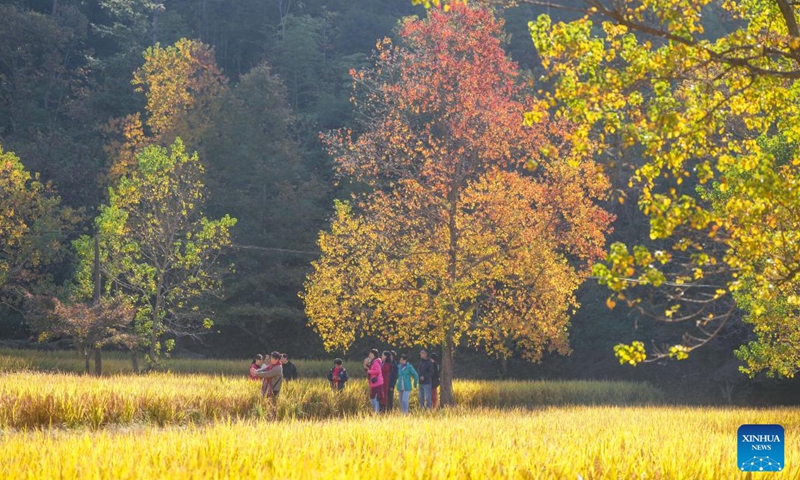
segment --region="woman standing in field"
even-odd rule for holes
[[[408,358],[406,354],[401,354],[398,367],[397,386],[396,384],[400,400],[401,409],[404,414],[408,414],[410,393],[413,388],[417,388],[419,381],[419,377],[413,366],[408,362]]]
[[[379,353],[377,349],[372,349],[367,359],[369,363],[368,371],[368,375],[370,387],[370,400],[376,413],[380,413],[380,399],[382,395],[384,380],[382,370],[383,363],[380,358],[378,358]]]
[[[252,380],[260,380],[256,373],[261,366],[263,362],[264,356],[260,354],[256,354],[250,367],[249,372],[249,378]]]

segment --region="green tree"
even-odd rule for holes
[[[199,301],[218,290],[224,267],[217,262],[221,254],[231,244],[230,231],[236,220],[226,215],[218,220],[210,220],[203,214],[204,194],[203,168],[196,153],[189,156],[179,138],[168,149],[158,146],[145,147],[137,157],[138,163],[132,173],[121,178],[110,192],[109,204],[103,206],[95,221],[101,245],[102,272],[108,280],[104,289],[111,294],[119,293],[129,296],[137,309],[135,329],[147,346],[149,361],[156,363],[162,350],[162,335],[194,336],[211,327],[211,321],[204,314]],[[83,297],[90,298],[93,286],[94,244],[92,237],[84,236],[75,242],[79,263],[76,279]]]
[[[88,59],[87,44],[88,22],[85,16],[74,7],[62,5],[56,14],[45,14],[28,11],[14,5],[0,4],[0,116],[0,138],[6,147],[12,149],[25,160],[27,166],[58,186],[66,204],[77,207],[93,204],[99,200],[101,191],[95,183],[86,184],[86,176],[95,177],[102,155],[98,136],[94,130],[95,122],[88,101],[91,84],[90,74],[92,66]]]

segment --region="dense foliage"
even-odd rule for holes
[[[109,188],[132,172],[146,147],[167,148],[180,136],[189,155],[196,151],[205,172],[205,208],[209,218],[238,218],[219,265],[236,265],[234,274],[223,278],[220,293],[187,307],[213,313],[214,327],[204,346],[178,341],[179,345],[227,355],[281,348],[298,355],[321,355],[324,345],[309,327],[298,292],[318,253],[317,233],[327,227],[334,201],[363,193],[364,183],[336,182],[332,162],[317,134],[355,124],[354,139],[367,130],[350,103],[352,69],[363,72],[380,38],[397,39],[398,22],[408,14],[427,15],[414,1],[374,0],[295,1],[156,0],[0,0],[0,140],[4,153],[4,180],[25,186],[11,198],[0,195],[0,201],[26,206],[10,221],[0,259],[3,280],[0,337],[35,337],[33,322],[25,316],[25,294],[54,294],[67,304],[88,300],[85,269],[82,299],[72,298],[77,260],[70,252],[70,240],[93,233],[101,204],[109,205]],[[564,0],[560,2],[487,0],[476,3],[515,8],[494,13],[507,18],[500,44],[519,66],[518,82],[540,101],[527,104],[529,122],[556,125],[579,154],[591,154],[610,182],[614,202],[603,207],[617,217],[607,262],[594,273],[616,290],[611,298],[587,283],[563,306],[572,317],[572,357],[546,362],[553,366],[530,371],[550,375],[621,375],[609,353],[616,342],[621,361],[681,357],[702,344],[710,354],[696,354],[676,375],[715,373],[722,383],[737,347],[751,374],[764,370],[790,376],[796,367],[793,197],[795,138],[792,82],[795,69],[796,6],[781,0],[762,2]],[[516,343],[481,342],[513,360],[525,354]],[[638,321],[648,315],[668,322],[659,328]],[[91,245],[86,244],[80,269],[89,268]],[[434,9],[464,2],[422,2]],[[654,349],[631,341],[653,338]],[[375,340],[368,338],[352,345],[359,350]],[[543,162],[530,176],[542,175],[548,166]],[[631,316],[638,330],[616,318]]]

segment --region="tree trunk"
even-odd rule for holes
[[[139,372],[138,357],[138,351],[134,349],[131,353],[132,366],[134,374],[138,374]]]
[[[504,356],[499,359],[500,378],[503,379],[507,379],[508,377],[508,368],[509,360],[508,358]]]
[[[160,313],[163,304],[162,291],[162,287],[163,283],[160,277],[156,289],[156,299],[152,315],[152,325],[150,335],[150,343],[148,355],[150,362],[150,368],[154,367],[157,363],[158,359],[157,345],[158,341],[158,336],[160,328]]]
[[[440,380],[440,406],[451,406],[455,405],[452,385],[453,381],[454,353],[454,347],[451,333],[447,333],[442,349]]]
[[[90,350],[86,347],[83,352],[84,352],[85,370],[85,375],[89,375],[91,370],[90,367]]]
[[[57,13],[58,12],[59,0],[54,0],[52,6],[52,16],[55,16]]]
[[[158,353],[156,348],[158,341],[158,337],[156,327],[154,324],[150,336],[150,344],[148,352],[148,358],[150,363],[150,367],[156,365],[158,361]]]
[[[97,376],[101,376],[102,374],[102,369],[101,350],[102,349],[98,348],[94,350],[95,375]]]

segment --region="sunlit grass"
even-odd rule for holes
[[[260,383],[241,378],[195,374],[158,373],[135,376],[96,377],[38,372],[13,372],[0,375],[0,428],[87,427],[96,428],[111,425],[147,424],[168,425],[211,422],[230,419],[320,419],[344,417],[368,413],[367,384],[362,378],[354,378],[344,392],[332,392],[324,379],[307,379],[285,384],[274,411],[260,396]],[[454,386],[456,399],[460,407],[489,407],[502,408],[576,404],[645,404],[659,401],[660,393],[649,385],[620,382],[515,382],[457,381]]]
[[[210,426],[160,429],[151,427],[93,432],[43,431],[0,436],[0,477],[20,479],[82,478],[150,479],[231,478],[332,479],[342,478],[405,479],[591,479],[729,480],[748,477],[736,469],[736,430],[743,423],[779,423],[785,427],[787,440],[800,434],[800,411],[796,409],[726,409],[659,407],[552,407],[536,410],[456,410],[426,415],[362,416],[340,420],[271,422],[263,421],[220,423]],[[800,458],[800,442],[786,442],[787,471],[767,474],[770,479],[800,478],[796,459]]]

